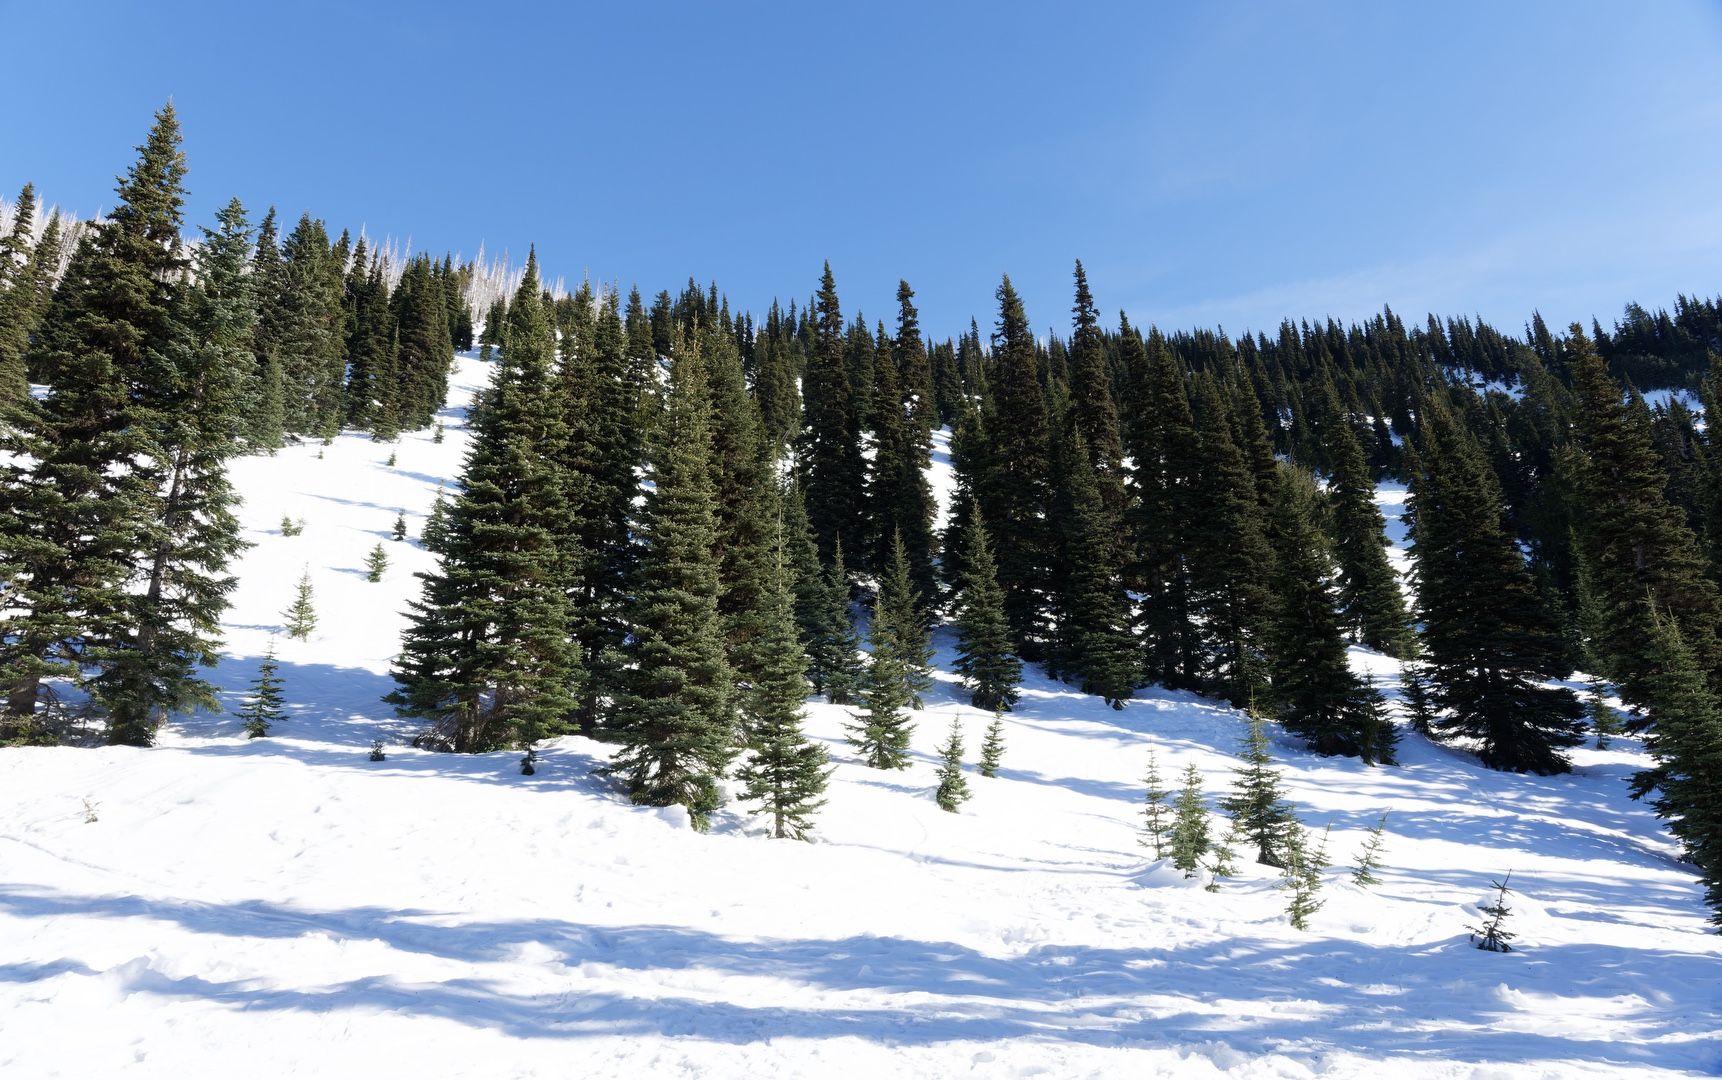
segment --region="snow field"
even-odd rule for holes
[[[517,753],[445,756],[406,747],[413,729],[378,700],[426,551],[388,539],[398,509],[416,539],[438,483],[453,484],[466,444],[461,408],[488,369],[462,357],[441,446],[421,431],[390,447],[351,435],[234,463],[249,540],[216,680],[231,710],[174,723],[154,749],[22,749],[0,752],[0,1077],[411,1075],[442,1077],[684,1076],[1099,1077],[1552,1077],[1709,1075],[1722,1071],[1722,941],[1706,932],[1699,888],[1652,814],[1626,798],[1626,777],[1644,762],[1635,739],[1577,753],[1572,777],[1498,775],[1407,732],[1395,770],[1313,756],[1276,737],[1288,795],[1317,833],[1331,824],[1325,904],[1306,933],[1287,926],[1275,871],[1248,864],[1216,894],[1150,858],[1136,840],[1148,749],[1169,787],[1188,761],[1201,769],[1211,805],[1228,789],[1242,717],[1193,695],[1148,690],[1118,712],[1034,673],[1005,725],[1007,750],[999,778],[970,777],[974,798],[955,816],[933,805],[935,746],[959,717],[972,761],[990,716],[963,705],[949,637],[939,638],[941,675],[915,731],[913,768],[887,774],[858,765],[842,738],[847,710],[814,703],[806,726],[829,746],[837,769],[811,845],[769,841],[742,804],[725,807],[709,836],[692,833],[682,812],[635,808],[591,772],[607,748],[574,736],[546,744],[536,776],[519,776]],[[245,741],[232,714],[275,635],[291,718],[268,739]],[[1471,949],[1464,928],[1509,869],[1520,951],[1498,956]],[[1383,810],[1389,813],[1383,884],[1367,891],[1348,884],[1349,864]],[[277,634],[304,569],[315,583],[318,627],[304,643]],[[1352,658],[1392,694],[1398,665],[1358,649]],[[363,557],[380,538],[391,559],[382,584],[364,581]],[[306,519],[303,536],[279,535],[282,514]],[[1382,491],[1392,530],[1402,491]],[[388,743],[385,763],[366,760],[372,738]],[[935,462],[935,485],[948,496],[949,464]]]

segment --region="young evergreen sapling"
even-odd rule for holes
[[[1388,815],[1384,812],[1375,826],[1371,828],[1360,852],[1352,877],[1353,883],[1361,887],[1366,887],[1380,884],[1380,879],[1373,873],[1381,867],[1381,858],[1384,846],[1384,834],[1385,824]]]
[[[246,703],[236,715],[243,723],[248,738],[267,737],[271,725],[286,719],[283,709],[282,681],[279,677],[273,642],[269,649],[260,665],[259,676],[253,683],[251,693]]]
[[[382,543],[378,542],[366,558],[367,581],[374,583],[380,582],[388,564],[388,557]]]
[[[1480,910],[1486,917],[1480,927],[1468,927],[1473,943],[1481,950],[1499,952],[1512,952],[1514,947],[1509,943],[1518,935],[1506,929],[1504,923],[1511,914],[1506,898],[1513,891],[1508,887],[1511,871],[1500,881],[1492,882],[1497,891],[1496,899],[1491,903],[1482,905]]]
[[[1318,898],[1320,887],[1324,856],[1310,849],[1308,830],[1294,818],[1287,823],[1280,846],[1283,856],[1282,878],[1279,886],[1287,893],[1287,915],[1293,929],[1307,930],[1309,918],[1322,907],[1324,902]]]
[[[374,738],[369,754],[368,760],[372,762],[383,762],[386,758],[383,748],[383,740]]]
[[[1181,790],[1175,802],[1170,846],[1174,866],[1184,871],[1186,878],[1194,878],[1210,845],[1207,805],[1203,796],[1201,774],[1193,762],[1187,765]]]
[[[302,640],[307,640],[317,624],[313,601],[313,589],[308,569],[303,574],[296,588],[295,599],[288,609],[283,614],[286,632],[292,637]]]
[[[993,718],[986,730],[981,747],[979,771],[983,777],[995,777],[1005,749],[1001,714],[996,710]]]
[[[1141,846],[1152,848],[1156,860],[1166,856],[1171,827],[1171,811],[1167,804],[1171,793],[1164,788],[1162,779],[1158,771],[1156,753],[1152,748],[1149,752],[1148,766],[1145,778],[1145,803],[1143,811],[1144,823],[1138,842]]]
[[[392,532],[392,539],[396,541],[402,541],[406,539],[407,531],[407,524],[404,515],[404,510],[398,511]]]
[[[940,808],[948,812],[957,812],[959,805],[971,797],[962,769],[963,741],[960,720],[953,718],[947,740],[939,749],[941,764],[938,771],[939,784],[936,793],[936,800]]]

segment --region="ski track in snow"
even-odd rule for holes
[[[1317,831],[1331,823],[1332,869],[1310,932],[1290,930],[1272,871],[1251,865],[1215,895],[1146,857],[1136,833],[1148,749],[1169,781],[1194,761],[1214,802],[1228,785],[1242,717],[1194,695],[1146,690],[1119,712],[1036,675],[1005,725],[1008,750],[998,779],[970,778],[975,797],[955,816],[934,806],[934,747],[957,716],[972,759],[989,717],[961,703],[949,636],[939,638],[941,674],[916,731],[913,768],[888,774],[860,767],[841,737],[846,710],[814,703],[807,723],[838,764],[813,845],[768,841],[742,805],[726,807],[709,836],[692,833],[682,812],[634,808],[590,772],[606,748],[574,736],[546,743],[535,777],[518,775],[518,754],[438,755],[404,746],[413,729],[378,702],[425,551],[387,538],[399,509],[416,539],[438,483],[453,484],[466,443],[463,406],[488,369],[470,355],[459,360],[443,445],[418,431],[391,448],[352,434],[233,463],[249,540],[215,683],[237,708],[304,568],[315,583],[318,626],[309,641],[277,640],[291,718],[268,739],[246,742],[232,713],[176,721],[154,749],[17,749],[0,753],[0,1078],[419,1075],[429,1076],[1068,1077],[1551,1077],[1712,1075],[1722,1070],[1722,965],[1694,877],[1649,809],[1626,799],[1626,777],[1644,762],[1636,740],[1577,752],[1571,777],[1502,776],[1407,732],[1401,769],[1372,769],[1275,740],[1289,795]],[[1465,928],[1509,869],[1520,952],[1495,956],[1470,947]],[[1346,876],[1364,832],[1389,811],[1384,883],[1364,892]],[[1391,659],[1356,649],[1352,660],[1393,697],[1399,670]],[[1403,571],[1402,489],[1384,486],[1380,498]],[[392,561],[382,584],[365,582],[362,559],[381,538]],[[952,479],[942,434],[933,476],[944,511]],[[280,536],[282,514],[306,519],[303,536]],[[373,737],[389,744],[385,763],[366,760]]]

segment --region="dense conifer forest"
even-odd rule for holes
[[[105,217],[67,233],[26,185],[0,229],[0,683],[0,745],[58,744],[97,732],[109,743],[149,747],[168,718],[214,704],[206,681],[241,546],[229,461],[360,430],[381,444],[437,424],[457,350],[494,358],[493,379],[473,408],[465,469],[423,539],[440,560],[422,579],[388,699],[426,747],[461,753],[519,749],[575,731],[616,745],[607,773],[638,804],[682,807],[703,828],[733,768],[779,838],[816,832],[828,761],[799,727],[808,692],[854,708],[853,747],[876,769],[899,769],[929,681],[934,627],[954,627],[973,705],[1008,713],[1027,663],[1117,708],[1148,684],[1200,693],[1278,723],[1317,752],[1393,768],[1397,735],[1379,692],[1347,665],[1347,646],[1361,644],[1409,662],[1414,727],[1502,771],[1558,775],[1593,724],[1564,678],[1579,670],[1614,684],[1655,765],[1630,781],[1678,837],[1722,919],[1722,451],[1705,422],[1718,404],[1722,300],[1646,297],[1587,325],[1498,327],[1459,315],[1381,313],[1358,325],[1289,317],[1270,333],[1140,326],[1102,309],[1080,262],[1073,264],[1070,311],[1028,313],[1008,276],[997,282],[996,304],[953,337],[922,324],[912,282],[896,282],[890,322],[856,315],[833,267],[784,267],[785,296],[756,314],[697,281],[651,294],[602,282],[550,289],[533,254],[506,281],[478,262],[385,253],[321,220],[231,203],[192,232],[184,214],[188,163],[172,106],[159,112]],[[1383,481],[1408,484],[1412,566],[1408,593],[1390,566],[1375,487]],[[1264,862],[1304,867],[1302,833],[1282,841],[1271,793],[1237,814]],[[946,447],[957,479],[953,513],[940,530],[927,472]],[[1193,875],[1209,839],[1173,831],[1170,850]],[[250,716],[260,736],[279,715],[273,690]],[[873,296],[891,283],[843,283]]]

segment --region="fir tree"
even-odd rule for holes
[[[1282,845],[1288,823],[1295,823],[1296,819],[1280,791],[1280,772],[1272,767],[1265,724],[1253,710],[1248,713],[1248,727],[1240,752],[1243,764],[1235,770],[1232,794],[1221,805],[1236,823],[1240,835],[1255,847],[1258,863],[1282,868],[1286,866]]]
[[[833,562],[819,574],[818,592],[808,615],[809,622],[804,631],[808,636],[808,677],[816,692],[824,694],[830,703],[840,705],[852,703],[861,691],[863,679],[859,636],[850,606],[841,542],[834,550]]]
[[[437,569],[421,575],[421,599],[412,603],[394,676],[399,687],[387,697],[401,715],[428,720],[438,741],[458,752],[480,752],[508,746],[526,747],[563,729],[581,678],[577,657],[568,647],[568,557],[560,530],[564,517],[562,467],[555,457],[564,436],[551,382],[554,334],[541,295],[534,252],[529,254],[525,274],[510,309],[503,353],[473,424],[473,440],[463,466],[460,492],[449,509]]]
[[[966,534],[965,568],[954,621],[958,636],[957,672],[963,676],[973,707],[1007,712],[1017,701],[1022,665],[1012,651],[1008,626],[1003,607],[1003,595],[998,585],[990,544],[978,507],[973,507]]]
[[[1470,932],[1472,942],[1481,950],[1497,952],[1512,952],[1514,947],[1509,943],[1518,935],[1505,928],[1505,923],[1512,913],[1506,898],[1513,891],[1509,887],[1511,871],[1500,881],[1491,883],[1497,892],[1494,902],[1481,905],[1480,911],[1486,917],[1480,926],[1467,928]]]
[[[616,703],[609,733],[622,745],[602,774],[622,777],[636,805],[684,805],[695,828],[704,831],[722,796],[717,783],[730,759],[737,729],[734,677],[725,658],[718,600],[720,587],[715,498],[711,466],[710,395],[698,347],[680,347],[672,358],[668,398],[655,429],[650,457],[653,485],[642,520],[643,558],[632,610],[633,633],[626,650],[633,669]]]
[[[1381,868],[1385,837],[1385,825],[1388,815],[1384,812],[1371,829],[1358,856],[1357,863],[1352,876],[1352,882],[1361,888],[1380,884],[1380,879],[1375,875],[1375,871]]]
[[[283,614],[284,628],[290,637],[307,641],[316,624],[313,587],[307,568],[296,587],[295,600]]]
[[[804,415],[802,439],[803,487],[808,515],[817,536],[821,558],[829,561],[839,541],[856,556],[866,555],[860,501],[864,488],[864,463],[861,453],[859,417],[846,356],[844,326],[833,276],[826,262],[815,303],[812,341],[802,384]]]
[[[807,685],[803,674],[806,666],[796,629],[788,566],[780,539],[764,597],[765,615],[761,653],[766,665],[741,695],[741,714],[753,751],[736,775],[745,788],[743,798],[760,803],[755,812],[770,816],[773,838],[806,839],[812,817],[824,803],[822,796],[830,773],[825,747],[810,741],[801,729]]]
[[[1311,849],[1307,828],[1293,818],[1286,823],[1281,844],[1284,857],[1280,887],[1287,893],[1287,915],[1292,928],[1302,931],[1308,929],[1309,920],[1326,902],[1318,898],[1326,859],[1320,851]]]
[[[1099,318],[1080,259],[1074,270],[1075,296],[1070,354],[1072,409],[1077,431],[1081,434],[1109,531],[1122,528],[1126,502],[1120,426]]]
[[[388,564],[388,557],[383,545],[379,541],[368,555],[366,561],[366,573],[367,581],[374,583],[380,582]]]
[[[1147,348],[1147,371],[1135,381],[1141,400],[1131,424],[1133,475],[1136,498],[1132,536],[1136,557],[1130,576],[1132,590],[1142,593],[1141,627],[1147,679],[1177,689],[1197,684],[1200,650],[1193,616],[1188,537],[1198,513],[1192,504],[1201,470],[1198,439],[1183,375],[1167,343],[1155,333]],[[1125,339],[1133,335],[1126,325]]]
[[[397,514],[391,533],[392,539],[396,541],[405,541],[407,534],[407,524],[404,515],[404,510],[400,510]]]
[[[440,484],[421,532],[421,541],[426,550],[440,553],[447,538],[447,498]]]
[[[1333,511],[1334,553],[1338,571],[1338,604],[1347,630],[1363,645],[1402,658],[1410,643],[1409,621],[1395,574],[1386,557],[1385,522],[1374,500],[1375,487],[1360,445],[1330,381],[1326,386],[1328,419],[1324,445],[1334,468],[1329,492]]]
[[[939,783],[935,795],[937,803],[942,810],[955,813],[961,804],[972,796],[962,771],[963,741],[960,719],[953,717],[947,740],[939,747],[940,765],[937,774]]]
[[[248,739],[268,736],[271,725],[288,719],[283,709],[284,698],[281,679],[278,675],[278,667],[273,642],[260,665],[259,676],[253,683],[251,692],[245,704],[236,715],[243,723]]]
[[[874,628],[872,645],[861,692],[863,710],[854,723],[846,726],[851,744],[871,768],[900,769],[909,765],[908,750],[914,724],[906,712],[911,704],[911,658],[905,654],[899,635]]]
[[[1158,770],[1156,752],[1150,748],[1147,769],[1144,781],[1145,789],[1143,814],[1144,822],[1138,842],[1142,846],[1151,848],[1155,859],[1165,858],[1169,849],[1168,844],[1172,829],[1172,810],[1167,806],[1171,793],[1164,786]]]
[[[32,235],[36,203],[33,185],[26,182],[17,200],[12,228],[8,234],[0,238],[0,412],[23,407],[28,397],[28,382],[25,355],[46,297],[44,266],[35,256]],[[57,250],[58,240],[56,226],[54,241]]]
[[[1120,709],[1133,692],[1138,668],[1135,644],[1129,629],[1128,600],[1117,564],[1117,534],[1102,498],[1080,431],[1074,435],[1067,485],[1070,506],[1064,518],[1063,573],[1057,632],[1061,667],[1074,677],[1084,693],[1098,694],[1115,709]]]
[[[1619,736],[1625,729],[1623,718],[1607,703],[1607,686],[1600,677],[1592,676],[1588,682],[1585,705],[1586,715],[1595,738],[1596,750],[1607,750],[1612,739]]]
[[[1566,674],[1563,644],[1541,604],[1523,557],[1502,523],[1502,492],[1492,468],[1443,406],[1427,409],[1422,476],[1414,478],[1411,492],[1416,570],[1425,649],[1439,715],[1434,730],[1445,739],[1460,735],[1474,741],[1481,761],[1490,768],[1546,774],[1566,771],[1571,767],[1562,750],[1580,741],[1582,709],[1570,690],[1543,685]]]
[[[916,710],[924,707],[922,696],[932,685],[931,668],[933,649],[918,597],[911,581],[905,550],[900,537],[894,537],[887,563],[882,568],[870,629],[875,651],[884,643],[903,664],[907,704]]]
[[[1412,730],[1426,737],[1432,737],[1436,713],[1426,667],[1419,655],[1407,660],[1402,668],[1403,699],[1406,707],[1409,724]]]
[[[991,778],[996,776],[1005,750],[1002,720],[1001,715],[996,710],[986,730],[981,747],[979,767],[980,776]]]
[[[1229,822],[1219,841],[1213,846],[1209,860],[1205,865],[1210,874],[1209,881],[1204,887],[1207,892],[1218,892],[1221,878],[1230,878],[1236,876],[1236,847],[1239,837],[1236,820]]]
[[[1208,816],[1206,804],[1202,791],[1201,775],[1194,763],[1189,763],[1186,768],[1182,787],[1173,807],[1173,820],[1170,832],[1170,849],[1174,866],[1184,871],[1187,878],[1196,876],[1202,857],[1207,854],[1210,844]]]

